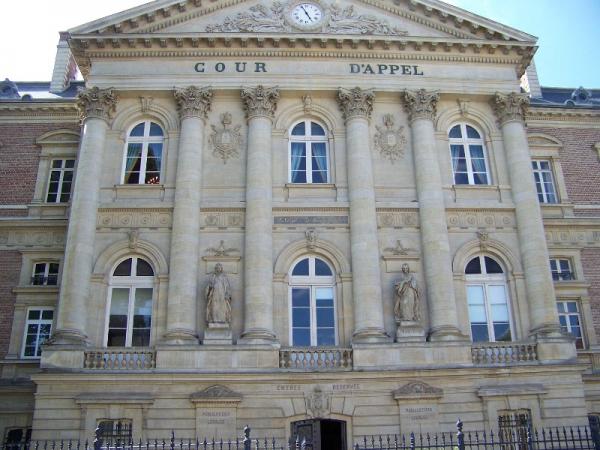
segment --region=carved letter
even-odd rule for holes
[[[255,65],[256,65],[255,72],[267,72],[266,67],[266,63],[258,62],[256,62]]]
[[[246,62],[240,63],[242,62],[236,62],[235,64],[237,73],[238,72],[245,72],[246,68]]]
[[[384,64],[378,64],[378,72],[379,74],[383,74],[384,72],[388,70],[388,66]]]
[[[350,64],[350,71],[352,74],[356,73],[360,73],[360,68],[359,64]]]
[[[215,70],[220,73],[221,71],[222,73],[225,69],[225,64],[223,63],[217,63],[215,66]]]
[[[201,62],[195,65],[195,71],[200,73],[204,73],[205,69],[205,63]]]

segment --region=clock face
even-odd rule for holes
[[[311,27],[318,24],[322,21],[323,17],[323,13],[319,7],[313,3],[306,3],[300,3],[293,7],[290,14],[291,18],[296,25],[303,27]]]

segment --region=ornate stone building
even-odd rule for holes
[[[586,423],[588,414],[600,413],[597,338],[600,327],[600,107],[598,92],[540,88],[532,61],[535,37],[435,0],[285,0],[159,0],[61,33],[52,83],[2,83],[0,90],[0,267],[1,368],[0,428],[8,440],[53,438],[90,439],[96,428],[134,438],[164,438],[172,431],[184,438],[237,436],[248,423],[256,434],[285,439],[297,430],[322,430],[315,448],[344,448],[362,434],[452,430],[458,416],[472,429],[494,428],[520,417],[538,426]],[[78,67],[86,82],[72,81]]]

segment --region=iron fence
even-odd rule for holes
[[[354,444],[351,450],[600,450],[600,425],[596,417],[590,417],[590,426],[574,426],[537,429],[528,427],[525,433],[520,429],[499,432],[489,431],[463,431],[463,424],[459,419],[456,433],[413,433],[401,435],[381,435],[361,436]],[[235,440],[180,439],[172,432],[170,438],[165,440],[130,441],[96,439],[92,441],[60,440],[37,440],[4,443],[3,450],[318,450],[346,450],[328,448],[302,440],[297,436],[292,437],[287,443],[275,438],[252,438],[250,427],[244,427],[244,437]]]

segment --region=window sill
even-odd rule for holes
[[[44,294],[53,293],[59,293],[59,285],[28,285],[26,286],[20,286],[13,288],[13,293],[19,294],[26,293],[30,294],[31,293],[46,293]]]
[[[574,205],[570,203],[540,203],[540,207],[544,218],[553,218],[574,217]]]
[[[68,213],[68,210],[71,204],[70,202],[62,203],[46,203],[34,201],[28,207],[29,212],[29,216],[44,217],[66,217]]]
[[[490,200],[501,201],[501,188],[499,185],[479,184],[461,184],[457,185],[455,184],[450,186],[454,196],[454,201],[456,202],[464,200]]]
[[[165,196],[165,184],[121,184],[113,186],[114,200],[141,199],[158,199],[163,201]]]
[[[336,200],[337,196],[337,188],[335,184],[331,183],[304,183],[300,184],[294,183],[287,183],[284,188],[286,197],[287,200],[304,199],[309,199]]]

